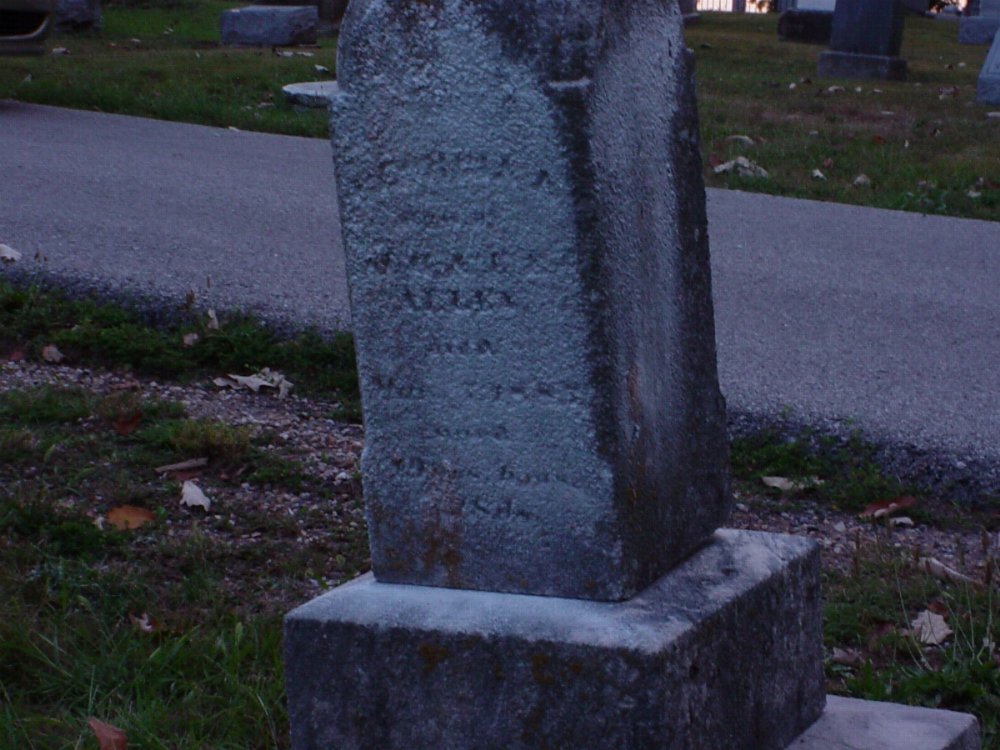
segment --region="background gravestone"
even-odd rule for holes
[[[318,11],[316,6],[250,6],[223,11],[220,15],[220,40],[223,45],[236,46],[292,46],[302,44],[315,44],[317,40]]]
[[[984,62],[978,77],[976,98],[978,103],[994,105],[1000,104],[1000,30],[995,35],[991,48]]]
[[[62,32],[70,32],[100,29],[102,17],[100,0],[58,0],[55,13],[55,29]]]
[[[901,45],[904,17],[904,7],[899,0],[837,0],[829,50],[819,54],[818,75],[822,77],[867,78],[902,80],[906,78],[906,61],[898,57]]]
[[[974,15],[964,16],[959,20],[959,36],[958,41],[963,44],[991,44],[995,35],[1000,28],[1000,0],[979,0],[977,11]]]
[[[803,10],[793,8],[780,13],[778,24],[778,38],[785,41],[796,41],[810,43],[829,44],[831,37],[834,12],[815,10]]]

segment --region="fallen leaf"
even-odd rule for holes
[[[139,630],[146,633],[151,633],[156,632],[159,628],[159,623],[147,613],[138,616],[129,613],[128,617],[133,626]]]
[[[871,142],[875,145],[883,145],[885,142],[885,138],[880,135],[876,135],[872,137]]]
[[[793,82],[788,85],[789,90],[794,90],[797,88],[797,84],[794,82]]]
[[[155,472],[161,474],[181,472],[195,469],[199,469],[208,465],[208,458],[195,458],[176,463],[160,466],[154,469]]]
[[[197,485],[191,481],[183,481],[182,488],[181,505],[189,507],[202,507],[207,513],[210,509],[211,501]]]
[[[913,519],[909,517],[903,516],[901,517],[889,518],[889,526],[893,528],[898,527],[912,527],[915,525]]]
[[[188,333],[182,336],[182,347],[187,348],[191,348],[199,341],[200,337],[197,333]]]
[[[862,173],[856,176],[852,182],[852,186],[859,187],[870,186],[871,182],[870,178],[866,175]]]
[[[929,557],[920,557],[917,562],[917,568],[941,580],[952,583],[970,584],[975,586],[979,586],[979,582],[971,578],[948,566],[935,558]]]
[[[820,180],[825,181],[826,177],[822,171],[818,169],[813,169],[811,173],[812,178],[816,180]]]
[[[902,509],[911,507],[917,503],[916,498],[909,496],[901,496],[878,501],[869,505],[860,513],[860,517],[866,517],[881,518]]]
[[[317,64],[314,67],[315,71],[320,74],[329,74],[331,70],[325,66]]]
[[[136,430],[142,420],[141,411],[126,418],[117,419],[113,422],[113,426],[116,432],[122,436],[127,436]]]
[[[130,505],[123,505],[112,509],[107,513],[106,520],[120,530],[129,530],[138,528],[147,523],[155,520],[155,515],[147,509]]]
[[[48,362],[56,364],[61,362],[65,359],[65,355],[54,345],[50,344],[43,348],[41,354],[43,359]]]
[[[715,174],[729,173],[735,170],[740,176],[759,177],[765,178],[769,177],[769,173],[759,165],[743,156],[740,156],[735,159],[716,166],[713,170]]]
[[[220,330],[220,323],[214,309],[209,309],[206,314],[207,317],[206,328],[210,330]]]
[[[764,476],[760,478],[764,485],[771,488],[777,489],[783,492],[799,491],[808,489],[822,485],[824,482],[819,477],[811,476],[795,480],[784,477],[772,476]]]
[[[8,263],[13,263],[19,261],[22,257],[21,253],[8,245],[4,244],[0,244],[0,261]]]
[[[10,351],[7,357],[8,361],[13,362],[19,362],[24,360],[26,355],[24,351],[19,349],[15,349]]]
[[[928,610],[924,610],[912,621],[910,633],[921,643],[927,645],[938,645],[944,642],[953,632],[947,625],[943,617]]]
[[[832,158],[828,157],[823,160],[822,165],[826,168],[830,168],[834,165],[834,161]]]
[[[852,667],[860,667],[864,665],[864,660],[861,654],[857,650],[851,649],[845,649],[834,647],[831,657],[831,662],[842,665]]]
[[[256,375],[244,376],[229,374],[228,377],[238,385],[248,389],[255,393],[259,392],[262,387],[274,387],[272,383],[267,380]]]
[[[833,85],[824,90],[823,94],[830,95],[845,91],[844,87],[837,85]]]
[[[751,137],[740,134],[736,134],[725,137],[727,142],[736,143],[743,146],[751,146],[755,145],[755,141]]]
[[[66,55],[70,54],[70,50],[64,47],[54,47],[51,51],[51,55]]]
[[[107,724],[93,717],[91,717],[86,721],[94,733],[98,742],[99,750],[127,750],[127,737],[123,731],[109,724]]]
[[[221,387],[243,387],[257,393],[263,388],[273,388],[277,389],[279,399],[285,399],[293,387],[293,383],[286,378],[283,374],[266,367],[260,371],[248,376],[229,374],[228,381],[219,377],[212,382]]]
[[[981,197],[982,193],[975,190],[971,189],[966,192],[966,196],[972,199],[977,199]]]

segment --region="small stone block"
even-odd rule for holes
[[[1000,17],[990,16],[962,17],[959,23],[959,35],[958,40],[960,44],[977,45],[991,44],[995,35],[1000,28]]]
[[[977,103],[994,105],[1000,104],[1000,31],[994,37],[991,48],[988,53],[980,72],[977,83]]]
[[[818,64],[818,77],[827,78],[905,80],[907,72],[907,65],[904,59],[897,57],[848,53],[829,50],[820,53]]]
[[[220,38],[222,44],[232,46],[290,46],[304,44],[315,44],[317,40],[318,11],[316,6],[252,6],[223,11],[220,15]]]
[[[378,583],[370,574],[316,599],[288,614],[285,626],[286,684],[294,750],[439,750],[556,748],[633,750],[709,748],[732,750],[782,750],[820,715],[824,706],[818,552],[814,543],[798,537],[723,529],[701,550],[630,601],[614,603]]]
[[[980,743],[977,719],[972,715],[950,711],[847,698],[829,695],[822,717],[790,745],[787,750],[844,750],[849,747],[864,750],[979,750]]]
[[[339,89],[336,81],[319,81],[288,84],[281,88],[289,104],[313,108],[329,109],[330,98],[336,94]]]

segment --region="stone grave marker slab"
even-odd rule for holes
[[[978,103],[994,105],[1000,104],[1000,30],[995,35],[990,49],[984,62],[978,77],[976,98]]]
[[[820,54],[818,65],[818,75],[822,77],[867,78],[902,80],[906,78],[906,62],[898,56],[901,44],[905,10],[900,0],[837,0],[834,16],[829,50]]]
[[[1000,28],[1000,0],[980,0],[977,14],[961,17],[959,24],[959,42],[963,44],[991,44],[995,35]]]
[[[223,11],[220,15],[220,40],[223,45],[234,46],[292,46],[302,44],[315,44],[317,40],[318,10],[316,6],[251,6]]]

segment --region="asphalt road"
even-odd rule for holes
[[[957,493],[1000,492],[1000,223],[955,219],[716,190],[708,191],[721,381],[737,428],[777,419],[843,434],[858,429],[885,449],[883,459],[896,471],[941,483],[958,482]],[[42,271],[71,284],[148,298],[169,307],[193,290],[200,304],[252,311],[272,320],[330,328],[348,326],[348,298],[336,223],[330,148],[325,141],[250,133],[0,101],[0,241],[23,252],[20,272]]]

